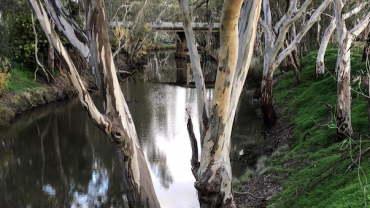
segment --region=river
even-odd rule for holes
[[[88,118],[77,97],[66,101],[50,104],[19,116],[10,127],[0,130],[0,207],[60,207],[64,205],[68,207],[120,207],[122,203],[122,186],[119,167],[110,141]],[[167,84],[146,82],[124,82],[121,86],[131,112],[144,153],[148,162],[156,193],[163,208],[181,207],[199,207],[190,164],[191,149],[186,126],[187,118],[186,108],[190,113],[193,120],[197,138],[199,138],[199,129],[197,123],[196,93],[194,89]],[[252,162],[240,161],[241,155],[250,148],[255,149],[255,144],[264,142],[261,136],[262,121],[257,114],[257,107],[252,104],[252,98],[243,93],[237,112],[237,116],[234,123],[231,147],[231,156],[234,176],[238,177],[244,173],[245,169]],[[151,64],[155,56],[150,56],[146,70],[148,81],[165,82],[172,82],[176,77],[173,72],[175,61],[168,61],[172,64],[165,64],[160,68],[156,68],[155,64]],[[96,103],[101,108],[98,94],[92,94]],[[211,100],[213,89],[208,89],[207,94]]]

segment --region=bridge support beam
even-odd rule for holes
[[[180,40],[177,39],[176,44],[176,48],[175,57],[177,58],[186,59],[190,59],[189,56],[187,45],[187,41],[185,35],[185,34],[186,33],[178,31],[180,32],[176,32]],[[185,49],[184,47],[185,45]]]

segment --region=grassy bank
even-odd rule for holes
[[[53,84],[48,84],[38,72],[36,81],[34,81],[34,69],[27,66],[19,66],[11,70],[11,77],[6,88],[4,89],[4,93],[0,94],[0,128],[10,125],[13,118],[17,115],[43,105],[52,102],[70,97],[74,95],[75,91],[66,74],[57,72]],[[92,78],[87,73],[82,73],[82,80],[88,88],[95,88]]]
[[[329,70],[325,77],[315,78],[315,64],[317,51],[313,51],[303,59],[304,66],[301,75],[304,83],[296,87],[292,87],[295,81],[294,73],[290,72],[284,75],[274,91],[275,104],[286,107],[281,116],[287,118],[295,126],[294,135],[290,150],[277,154],[272,160],[273,165],[271,173],[275,175],[285,176],[283,180],[278,181],[284,190],[268,203],[274,207],[366,207],[370,207],[370,180],[370,161],[369,154],[363,156],[347,173],[346,170],[356,158],[351,158],[370,146],[367,115],[367,98],[355,92],[352,93],[352,123],[355,134],[352,138],[337,142],[335,136],[336,132],[335,121],[331,113],[335,111],[336,101],[336,84],[333,76],[336,63],[337,49],[328,49],[325,59],[325,67]],[[354,50],[351,57],[352,71],[352,78],[366,69],[365,63],[361,62],[361,52]],[[360,90],[360,86],[354,82],[353,86],[354,90]],[[328,105],[333,107],[332,112]]]
[[[11,73],[11,77],[8,83],[8,87],[4,89],[4,92],[8,93],[10,92],[17,93],[26,92],[24,91],[33,92],[46,90],[39,78],[35,80],[37,81],[34,81],[34,74],[29,66],[23,65],[21,65],[16,68],[12,69]]]

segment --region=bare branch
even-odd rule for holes
[[[50,81],[50,80],[49,76],[47,72],[47,70],[43,64],[39,61],[38,56],[38,42],[37,33],[34,23],[33,12],[31,12],[31,15],[32,25],[35,37],[35,59],[38,66],[35,71],[34,74],[34,81],[36,81],[36,74],[38,70],[38,67],[40,67],[43,71],[46,77],[48,84]]]
[[[350,31],[354,37],[358,36],[365,28],[366,30],[366,28],[370,22],[370,12],[368,12],[356,26]]]
[[[285,50],[282,51],[276,59],[273,64],[276,67],[285,59],[287,55],[291,53],[293,50],[297,48],[297,46],[301,40],[308,31],[317,20],[318,22],[318,19],[320,15],[327,7],[332,1],[333,0],[325,0],[313,14],[307,23],[301,30],[294,39]]]

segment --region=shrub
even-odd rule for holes
[[[3,90],[7,88],[8,84],[8,82],[11,76],[9,72],[9,70],[11,66],[9,59],[5,57],[0,55],[0,95],[3,91]]]

